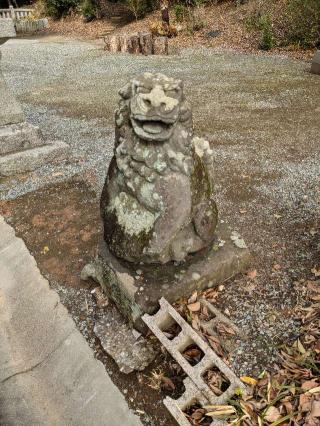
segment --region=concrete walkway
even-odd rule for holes
[[[28,251],[23,241],[15,236],[13,229],[0,217],[0,425],[5,426],[35,425],[56,426],[82,425],[129,426],[141,426],[140,419],[130,411],[123,396],[110,379],[101,363],[94,359],[93,353],[58,298],[57,294],[49,288],[48,282],[42,277],[34,259]]]

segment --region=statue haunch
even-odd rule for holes
[[[104,226],[104,238],[111,252],[117,257],[131,262],[158,263],[184,260],[188,253],[193,253],[209,245],[212,241],[217,222],[217,210],[213,195],[211,156],[212,152],[207,141],[193,136],[193,129],[191,109],[184,96],[182,82],[161,74],[146,73],[127,84],[120,92],[121,99],[115,116],[116,128],[115,152],[111,162],[101,199],[101,210]]]

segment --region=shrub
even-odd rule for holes
[[[245,21],[247,29],[258,34],[260,47],[264,49],[270,49],[276,45],[281,46],[286,46],[293,45],[297,47],[308,48],[316,47],[320,45],[320,0],[261,0],[257,3],[253,2],[253,9]]]
[[[315,47],[320,44],[320,0],[289,0],[288,3],[286,13],[288,22],[288,26],[286,38],[286,42],[289,44],[295,44],[305,48]]]
[[[181,23],[184,20],[186,11],[186,7],[182,4],[175,4],[173,8],[175,16],[176,21]]]
[[[81,6],[81,12],[85,20],[88,22],[96,18],[97,16],[97,10],[91,0],[84,0],[84,1]]]
[[[143,18],[147,13],[152,11],[153,10],[155,5],[153,1],[151,0],[126,0],[126,5],[127,3],[128,8],[133,14],[134,15],[136,20],[140,19],[138,18]]]
[[[260,22],[259,24],[261,33],[260,48],[263,50],[268,50],[274,47],[275,46],[275,42],[273,32],[272,23],[271,19],[269,15],[264,15],[260,17]]]
[[[54,19],[58,19],[62,17],[67,15],[71,10],[76,9],[79,5],[79,0],[45,0],[45,10],[47,15],[53,17]]]

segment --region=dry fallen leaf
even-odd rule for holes
[[[250,271],[247,273],[247,275],[248,277],[253,280],[254,279],[256,278],[257,274],[257,270],[255,269]]]
[[[320,269],[317,269],[317,267],[313,267],[315,268],[311,269],[311,272],[316,276],[314,277],[319,277],[320,275]]]
[[[309,394],[319,394],[320,392],[320,386],[318,386],[316,387],[311,389],[306,392]]]
[[[187,303],[190,304],[192,304],[196,302],[197,301],[198,293],[197,291],[194,291],[190,298],[189,298]]]
[[[247,376],[241,376],[240,378],[242,382],[243,382],[252,386],[256,386],[258,382],[257,380],[251,377]]]
[[[301,386],[301,389],[305,390],[309,390],[317,387],[319,384],[316,379],[314,379],[312,380],[304,381]]]
[[[310,415],[313,417],[320,417],[320,401],[316,401],[316,400],[312,402],[312,405]]]
[[[162,383],[164,388],[168,390],[173,390],[175,389],[175,385],[171,379],[167,377],[163,376],[161,379]]]
[[[199,311],[201,306],[199,301],[188,305],[187,304],[188,309],[192,312],[196,312]]]
[[[267,409],[264,419],[270,423],[276,422],[277,420],[281,418],[281,415],[279,411],[276,407],[272,406]]]
[[[307,286],[308,290],[315,292],[320,293],[320,281],[318,280],[316,281],[307,281]]]

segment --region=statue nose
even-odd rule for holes
[[[163,105],[166,110],[171,109],[171,105],[170,98],[167,96],[162,88],[158,86],[156,86],[147,94],[143,94],[142,97],[146,105],[150,107],[157,108],[161,107]]]

